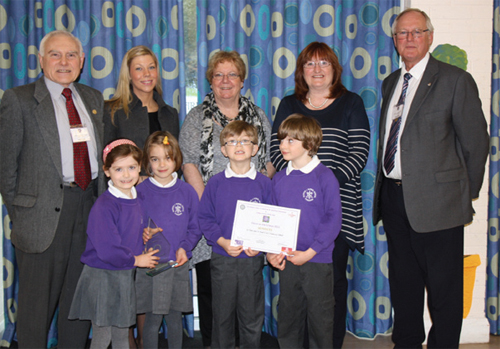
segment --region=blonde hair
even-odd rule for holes
[[[119,109],[123,109],[127,118],[129,113],[129,109],[128,105],[132,102],[133,97],[132,96],[130,70],[130,66],[133,59],[137,57],[147,55],[152,57],[158,70],[159,70],[159,63],[157,57],[151,49],[143,45],[139,45],[129,49],[123,58],[120,70],[119,77],[115,93],[113,97],[110,100],[106,101],[106,105],[110,108],[111,120],[114,125],[114,114]],[[162,95],[161,78],[161,74],[157,73],[157,80],[155,88],[158,94]]]

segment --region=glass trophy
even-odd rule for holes
[[[146,242],[145,247],[145,252],[152,250],[159,250],[154,256],[160,257],[158,264],[155,268],[150,269],[145,273],[150,276],[154,276],[173,267],[178,264],[174,261],[169,259],[170,248],[170,244],[161,232],[157,232]],[[149,229],[157,229],[158,227],[153,220],[149,217],[148,226]]]

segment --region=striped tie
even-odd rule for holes
[[[397,149],[397,145],[400,127],[401,125],[401,117],[397,117],[399,118],[394,119],[391,125],[384,158],[384,167],[386,171],[386,174],[389,174],[393,169],[395,165],[395,156]],[[408,83],[412,76],[410,73],[405,73],[404,78],[402,92],[397,105],[404,105],[406,94],[408,87]]]

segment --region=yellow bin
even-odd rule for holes
[[[464,295],[463,314],[463,318],[466,318],[468,316],[472,304],[473,292],[475,282],[476,268],[481,264],[479,255],[476,254],[472,255],[464,255]]]

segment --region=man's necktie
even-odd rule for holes
[[[397,149],[397,145],[401,123],[401,117],[397,117],[399,118],[394,119],[391,125],[384,158],[384,167],[388,175],[393,169],[395,165],[395,156]],[[412,76],[410,73],[405,73],[404,78],[402,92],[397,105],[402,107],[404,104],[408,87],[408,83]]]
[[[91,175],[90,166],[87,143],[83,142],[73,143],[74,167],[74,172],[75,182],[81,189],[85,190],[91,181]],[[66,106],[70,124],[70,127],[77,126],[82,127],[81,120],[73,102],[71,89],[65,88],[61,94],[66,98]]]

